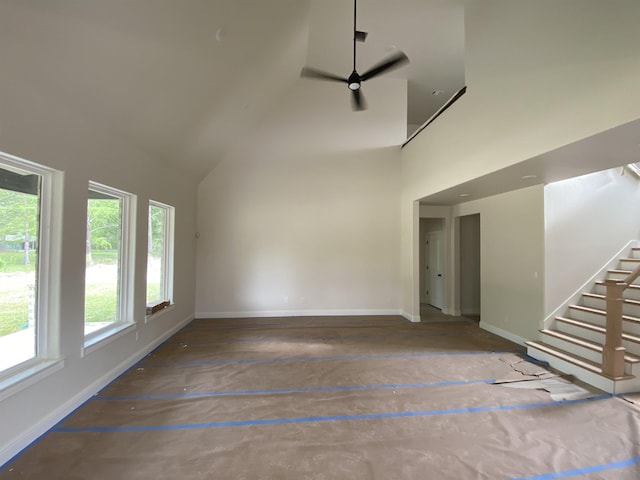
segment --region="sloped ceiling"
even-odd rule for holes
[[[306,64],[348,75],[351,68],[351,37],[353,3],[343,0],[37,0],[3,0],[0,4],[0,52],[4,77],[1,95],[9,95],[27,79],[46,94],[54,96],[95,122],[151,153],[157,160],[178,166],[196,178],[202,178],[276,105],[294,82],[300,82],[299,71]],[[409,123],[422,123],[453,92],[464,84],[463,49],[463,10],[460,0],[360,0],[358,28],[370,32],[368,42],[357,47],[362,71],[399,48],[407,53],[413,63],[389,75],[409,80]],[[348,92],[337,84],[336,95],[343,95],[348,103]],[[433,90],[442,90],[442,96],[430,95]]]
[[[357,43],[357,69],[361,73],[398,50],[405,52],[411,63],[386,75],[408,80],[408,125],[421,125],[449,98],[464,85],[464,9],[462,0],[358,0],[357,29],[369,32],[365,43]],[[352,51],[353,3],[348,0],[315,0],[311,5],[309,43],[307,60],[309,65],[345,76],[351,73],[353,60]],[[366,96],[366,83],[362,88]],[[344,94],[348,102],[346,90]]]

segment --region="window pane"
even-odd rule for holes
[[[41,176],[18,168],[1,165],[0,170],[0,363],[0,372],[37,356],[36,341],[37,308],[36,307],[39,236],[39,221]]]
[[[163,261],[165,250],[165,232],[166,218],[165,209],[155,205],[151,204],[149,208],[148,231],[148,248],[147,271],[147,303],[158,302],[164,300],[164,290]]]
[[[149,205],[148,228],[147,287],[146,301],[148,306],[156,305],[165,301],[171,301],[172,291],[173,233],[173,207],[156,202],[150,201]]]
[[[122,198],[100,191],[90,189],[89,194],[87,218],[85,297],[85,335],[116,322],[120,321],[120,267],[122,228]]]

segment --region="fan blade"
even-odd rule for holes
[[[368,70],[368,71],[361,75],[361,80],[364,81],[374,77],[383,73],[391,69],[400,67],[404,64],[409,63],[409,59],[404,53],[400,51],[391,57]]]
[[[355,40],[363,43],[365,42],[368,35],[368,32],[360,31],[355,31]]]
[[[347,79],[331,73],[323,71],[308,67],[304,67],[301,72],[301,77],[316,79],[332,81],[336,81],[340,82],[347,83]]]
[[[352,90],[352,98],[351,96],[352,109],[355,111],[361,111],[366,110],[367,106],[366,107],[366,102],[362,93],[360,89],[356,90]]]

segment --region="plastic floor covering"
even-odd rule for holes
[[[401,479],[565,479],[640,479],[640,409],[633,402],[599,392],[568,400],[553,398],[542,388],[508,388],[494,380],[532,378],[516,366],[530,365],[521,347],[484,331],[468,320],[411,324],[400,317],[310,317],[294,318],[195,320],[52,429],[29,448],[0,469],[0,479],[230,479],[324,479],[328,480]]]

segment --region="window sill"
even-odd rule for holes
[[[57,360],[43,359],[34,359],[16,371],[8,373],[6,376],[0,376],[0,401],[5,399],[36,383],[64,368],[65,362],[61,359]]]
[[[145,324],[150,322],[154,320],[163,315],[163,314],[172,310],[175,308],[175,304],[172,304],[168,306],[154,313],[155,314],[147,315],[145,318]]]
[[[81,353],[82,358],[83,357],[105,346],[113,341],[122,337],[136,330],[136,323],[119,323],[99,331],[87,338],[85,338],[85,343]]]

